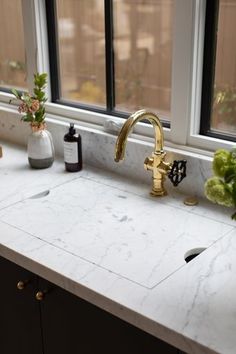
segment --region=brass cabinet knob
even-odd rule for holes
[[[45,292],[41,291],[38,291],[35,296],[36,300],[41,301],[43,300],[45,296]]]
[[[18,290],[23,290],[26,286],[28,282],[29,281],[24,281],[20,280],[19,282],[18,280],[17,287]]]

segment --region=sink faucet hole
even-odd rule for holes
[[[192,260],[204,251],[207,249],[203,247],[198,247],[200,248],[195,248],[191,249],[185,253],[184,258],[186,263],[190,262]]]
[[[51,190],[46,190],[30,197],[29,199],[37,199],[45,197],[48,195],[49,195],[50,191]]]

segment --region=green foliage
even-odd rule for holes
[[[46,108],[42,107],[36,112],[35,113],[35,121],[38,122],[42,122],[44,120],[45,116],[45,109]]]
[[[31,122],[32,120],[31,114],[29,113],[25,114],[27,115],[22,116],[21,120],[25,122]]]
[[[218,177],[211,177],[213,178],[208,179],[206,183],[205,184],[205,192],[208,199],[214,203],[225,206],[230,207],[234,206],[234,201],[231,193],[226,183],[223,181]]]
[[[228,168],[230,161],[230,152],[227,151],[223,149],[220,149],[216,151],[214,155],[214,158],[212,166],[214,172],[216,176],[223,177],[224,177],[225,174]]]
[[[15,89],[10,90],[17,100],[20,100],[21,102],[18,109],[20,113],[25,113],[21,119],[25,122],[29,122],[33,124],[39,125],[45,122],[45,103],[47,100],[44,90],[46,89],[47,81],[47,73],[41,73],[43,74],[36,73],[34,76],[34,86],[33,95],[27,92],[22,94]]]
[[[229,151],[222,149],[220,149],[215,152],[213,161],[212,166],[215,176],[207,180],[205,184],[205,194],[208,199],[213,202],[227,207],[236,207],[236,149]],[[232,214],[232,218],[236,220],[236,213]]]
[[[13,88],[11,91],[16,98],[19,99],[20,99],[20,95],[17,90]]]
[[[36,73],[38,74],[34,74],[34,82],[35,86],[39,88],[40,89],[44,89],[46,87],[47,79],[47,73],[41,73],[43,74]]]
[[[39,101],[44,102],[48,99],[46,97],[44,91],[41,90],[43,89],[37,88],[34,89],[34,93],[35,99],[36,97]]]

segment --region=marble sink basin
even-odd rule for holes
[[[231,230],[230,226],[193,213],[190,208],[188,211],[165,204],[165,198],[157,199],[148,196],[144,197],[124,191],[101,182],[85,177],[81,177],[74,180],[52,188],[49,193],[42,193],[41,198],[28,198],[2,210],[0,214],[0,220],[24,231],[77,257],[148,288],[152,288],[181,267],[188,267],[184,260],[184,256],[188,250],[198,247],[208,247]]]

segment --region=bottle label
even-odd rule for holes
[[[64,142],[64,161],[67,163],[78,163],[78,143],[76,142]]]

